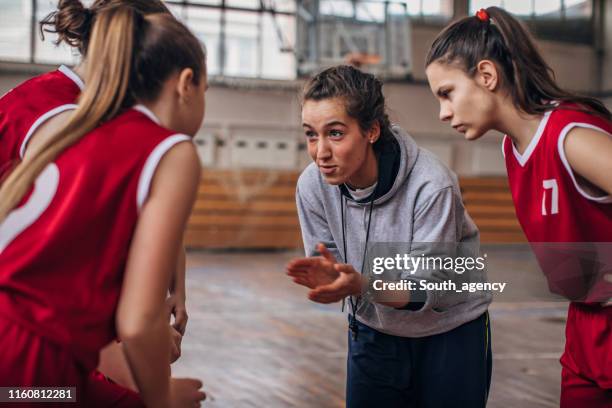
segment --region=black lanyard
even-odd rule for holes
[[[354,341],[357,337],[358,333],[358,328],[356,320],[356,311],[362,296],[358,295],[354,301],[353,296],[349,296],[349,300],[351,308],[351,314],[349,320],[349,329],[351,330]],[[376,193],[377,186],[372,194],[372,198],[370,202],[370,206],[366,232],[365,244],[364,249],[360,272],[361,275],[363,275],[367,252],[372,215]],[[344,257],[344,262],[348,264],[348,258],[346,238],[345,214],[344,209],[345,198],[341,191],[341,210],[342,230]],[[342,311],[344,311],[345,300],[343,298]]]

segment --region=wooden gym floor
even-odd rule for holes
[[[189,321],[181,359],[173,365],[173,375],[202,378],[209,398],[204,407],[306,407],[323,408],[344,406],[346,339],[346,316],[341,313],[339,304],[326,306],[309,302],[305,296],[306,290],[294,284],[284,273],[284,266],[290,258],[302,255],[298,252],[189,252],[187,280]],[[558,360],[563,350],[566,304],[549,302],[513,303],[494,302],[491,307],[492,334],[494,362],[491,392],[488,406],[496,408],[515,407],[527,408],[544,407],[559,407],[560,367]],[[489,271],[489,281],[495,281],[496,274],[505,271]],[[508,257],[517,256],[509,250]]]

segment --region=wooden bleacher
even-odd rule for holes
[[[506,177],[465,177],[460,179],[460,186],[465,206],[468,212],[479,228],[481,236],[481,242],[486,243],[526,242],[526,239],[516,217],[513,202]]]
[[[194,248],[227,249],[280,249],[301,247],[302,243],[295,201],[295,187],[299,173],[283,171],[239,171],[206,169],[203,173],[196,203],[189,221],[185,237],[186,246]]]
[[[196,203],[187,228],[185,240],[187,246],[193,248],[224,249],[288,249],[299,248],[302,244],[295,202],[295,186],[299,173],[283,171],[246,170],[240,171],[206,169],[203,174]],[[480,229],[482,242],[524,242],[525,238],[516,219],[512,202],[507,183],[506,178],[461,178],[460,183],[466,208]]]

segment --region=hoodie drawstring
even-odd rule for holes
[[[354,300],[352,295],[349,297],[349,301],[351,308],[351,312],[349,320],[349,328],[352,332],[353,340],[356,340],[358,333],[358,328],[356,318],[356,311],[359,305],[361,299],[361,295],[358,295]],[[360,272],[362,276],[364,270],[367,252],[367,248],[369,239],[372,216],[375,198],[376,196],[376,190],[372,193],[372,198],[369,204],[369,213],[367,225],[365,243]],[[346,228],[344,207],[345,203],[345,197],[341,192],[340,196],[341,200],[341,211],[342,233],[344,257],[344,262],[348,264],[348,258],[346,236]],[[344,311],[345,301],[343,298],[342,307],[342,311]]]

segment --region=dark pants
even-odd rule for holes
[[[347,408],[405,407],[432,408],[476,408],[485,407],[490,386],[492,366],[490,324],[487,312],[478,318],[448,332],[427,337],[417,338],[400,337],[384,334],[358,322],[359,328],[357,338],[349,331],[349,343],[346,403]]]

